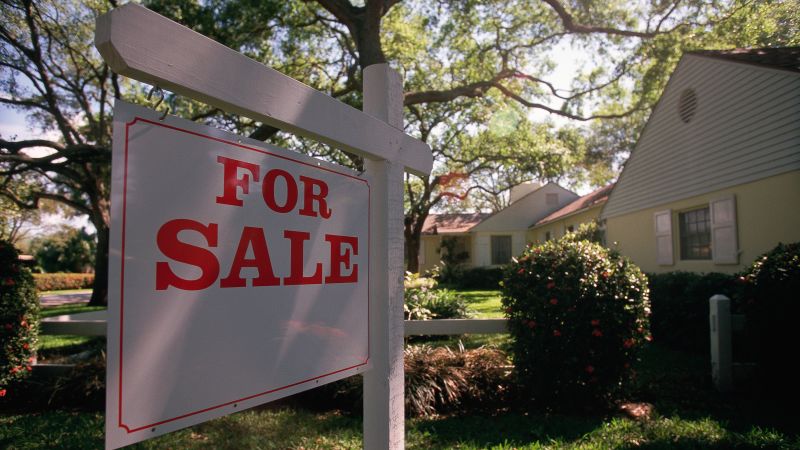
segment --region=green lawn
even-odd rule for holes
[[[503,314],[501,300],[501,294],[499,290],[458,290],[458,295],[465,299],[472,310],[475,311],[475,318],[502,318]]]
[[[87,345],[96,345],[105,339],[101,337],[62,335],[49,335],[39,334],[38,353],[41,360],[46,361],[66,355],[78,353],[87,349]],[[107,307],[99,306],[89,306],[84,303],[77,303],[55,306],[41,307],[40,314],[41,318],[103,310]]]
[[[67,304],[56,306],[41,307],[40,311],[40,315],[42,318],[55,316],[97,311],[106,309],[106,306],[89,306],[84,303],[74,303],[72,304]]]
[[[406,447],[411,449],[599,449],[644,447],[649,449],[746,448],[798,448],[799,438],[772,429],[755,426],[735,427],[709,417],[689,418],[678,416],[658,416],[647,422],[638,422],[623,418],[568,417],[556,415],[529,415],[518,413],[503,413],[489,416],[476,415],[407,420],[406,425]],[[299,409],[284,407],[252,410],[225,417],[138,444],[130,448],[145,449],[180,448],[202,449],[361,449],[361,418],[334,412],[313,413]],[[0,416],[0,447],[11,449],[65,448],[85,449],[102,448],[103,430],[103,414],[51,411],[39,414]]]
[[[93,289],[70,289],[68,290],[59,290],[43,291],[39,292],[39,296],[57,295],[78,294],[91,294]]]

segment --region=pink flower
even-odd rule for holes
[[[553,289],[555,286],[555,282],[553,281],[549,281],[546,286],[548,290],[549,289]]]
[[[553,336],[558,337],[562,336],[560,331],[556,329],[557,330],[553,330]]]
[[[527,323],[528,327],[532,329],[536,327],[536,322],[534,321],[530,321]]]
[[[600,322],[600,321],[596,319],[592,319],[594,320],[591,320],[591,325],[596,327],[599,326]]]
[[[592,336],[598,337],[602,337],[603,335],[602,331],[599,329],[594,329],[592,333]]]
[[[12,324],[5,324],[4,326],[6,330],[12,330],[13,326]]]
[[[24,350],[28,350],[29,349],[29,345],[28,343],[24,343],[22,347]]]
[[[634,343],[634,340],[632,339],[625,339],[623,343],[624,348],[628,349],[629,348],[633,347]]]
[[[589,374],[592,374],[595,370],[595,368],[591,365],[587,365],[584,370]]]
[[[7,390],[5,389],[0,389],[0,397],[5,397],[7,393]]]
[[[525,272],[524,269],[520,268],[517,273],[519,274],[523,274]]]
[[[600,275],[605,279],[609,278],[610,274],[608,271],[605,271]]]
[[[551,298],[549,302],[552,305],[556,305],[558,304],[558,300],[555,298]]]

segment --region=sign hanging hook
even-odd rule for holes
[[[163,89],[155,85],[151,87],[148,93],[147,98],[148,101],[151,100],[152,94],[157,91],[159,97],[156,103],[152,108],[157,109],[162,102],[163,102],[165,98],[165,94]],[[160,121],[163,121],[168,113],[169,113],[170,109],[169,105],[165,105],[165,109],[162,114],[159,118]]]

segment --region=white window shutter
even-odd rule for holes
[[[656,256],[656,262],[660,265],[670,265],[674,264],[673,252],[672,229],[672,217],[671,210],[663,210],[654,213],[654,223],[657,255]]]
[[[736,215],[736,207],[735,196],[731,195],[726,197],[710,201],[712,258],[714,263],[721,264],[738,264],[739,248],[738,250]]]

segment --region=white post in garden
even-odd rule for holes
[[[403,311],[403,166],[390,160],[365,160],[366,171],[373,183],[371,199],[370,227],[374,234],[370,251],[370,297],[372,305],[370,311],[370,342],[373,370],[364,374],[364,414],[363,425],[365,449],[402,449],[404,445],[404,378],[403,345],[404,334]],[[386,64],[375,64],[363,70],[364,102],[363,111],[402,131],[403,127],[403,93],[401,76]]]
[[[733,370],[732,357],[730,299],[723,295],[714,295],[709,299],[710,309],[710,340],[712,375],[713,384],[718,391],[725,392],[732,390],[733,386]]]

